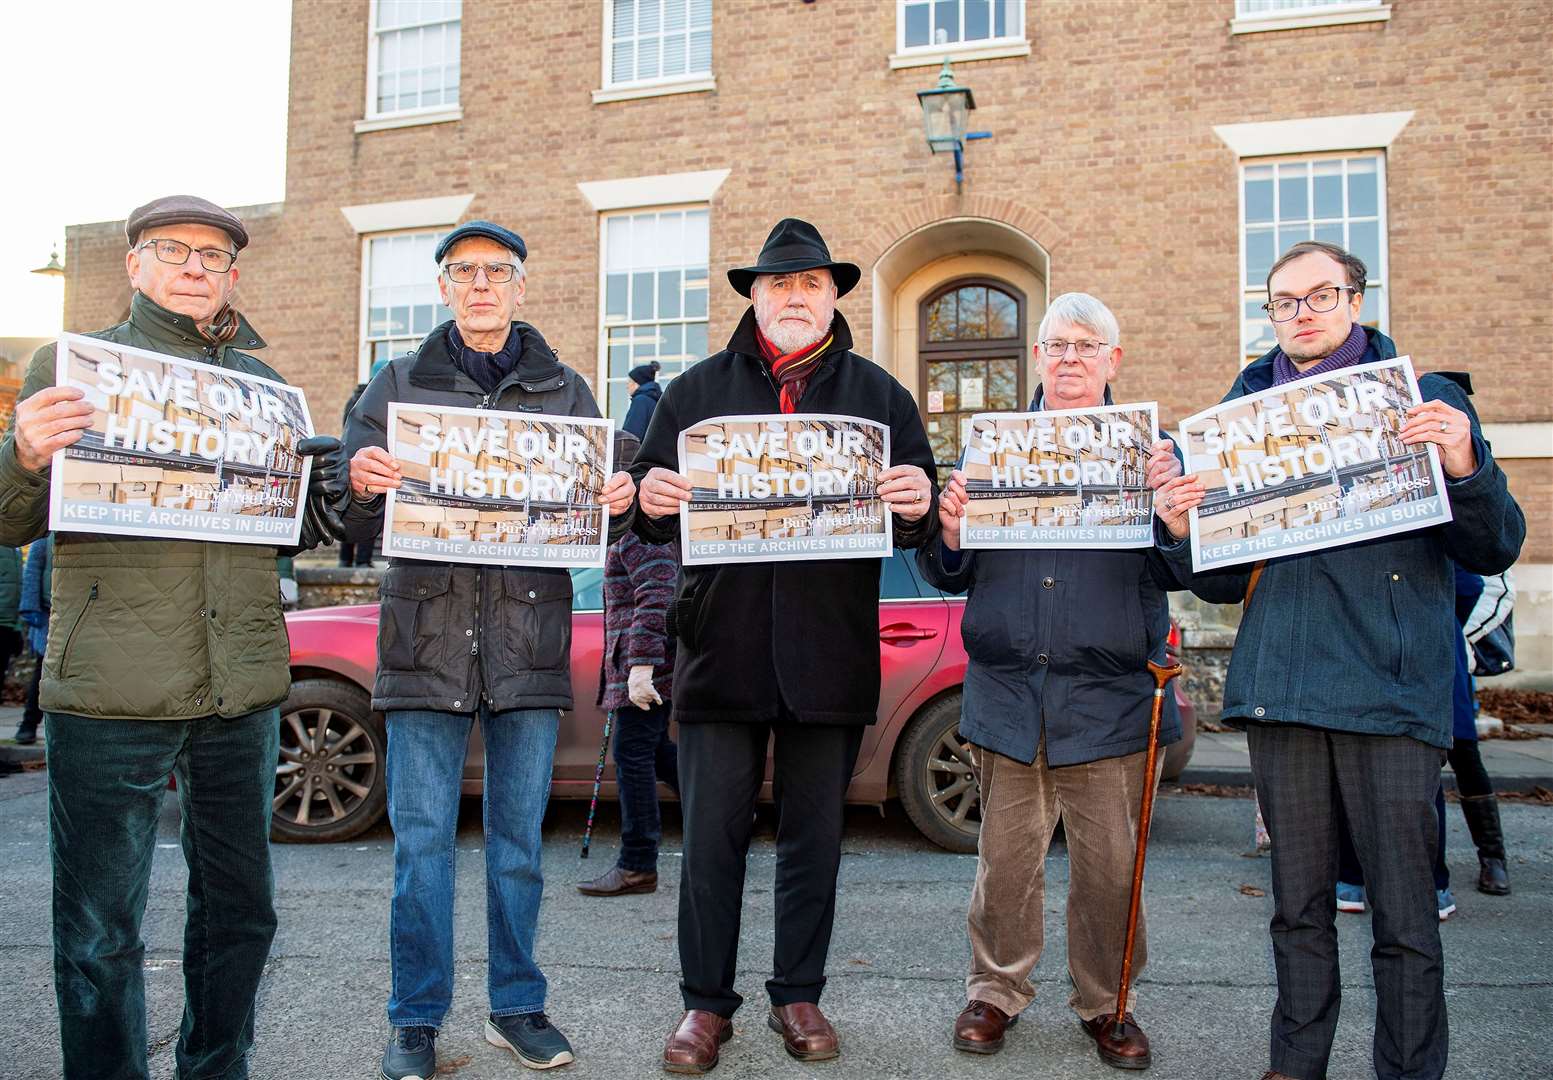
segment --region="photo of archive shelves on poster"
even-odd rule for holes
[[[892,518],[877,492],[879,474],[889,466],[889,428],[879,423],[854,417],[814,414],[724,416],[707,420],[679,433],[679,469],[692,482],[692,497],[681,514],[681,547],[683,565],[832,558],[882,558],[893,554]]]
[[[388,451],[402,468],[402,487],[388,493],[382,549],[385,555],[428,560],[519,566],[604,566],[609,516],[600,496],[612,470],[612,421],[600,419],[391,403],[388,414]]]
[[[1152,494],[1147,484],[1147,465],[1152,443],[1157,439],[1157,403],[1149,402],[1092,408],[1024,413],[982,413],[972,416],[962,465],[968,502],[960,538],[965,549],[1022,548],[1135,548],[1152,546]]]
[[[1451,514],[1437,451],[1433,444],[1404,445],[1398,437],[1409,408],[1421,400],[1410,358],[1401,357],[1298,380],[1210,408],[1181,422],[1179,436],[1187,473],[1197,473],[1208,490],[1204,502],[1190,513],[1193,566],[1198,571],[1332,547],[1449,522]]]
[[[56,382],[80,389],[93,408],[92,425],[78,442],[54,454],[51,477],[50,529],[65,531],[290,546],[299,541],[310,463],[295,447],[314,432],[302,390],[279,382],[189,360],[76,335],[62,335],[57,343]]]

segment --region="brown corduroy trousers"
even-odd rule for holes
[[[1074,987],[1069,1003],[1082,1020],[1113,1012],[1120,974],[1143,782],[1144,752],[1062,767],[1047,765],[1043,740],[1031,765],[976,747],[972,757],[980,785],[982,813],[977,871],[968,920],[973,963],[966,981],[968,1000],[982,1000],[1013,1016],[1029,1005],[1036,994],[1030,977],[1042,954],[1044,942],[1045,859],[1059,816],[1063,822],[1071,867],[1067,909],[1068,970]],[[1147,964],[1146,908],[1138,918],[1129,1012],[1136,1001],[1136,980]]]

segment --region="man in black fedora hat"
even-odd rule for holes
[[[834,915],[844,799],[866,726],[876,719],[880,682],[877,559],[813,560],[687,567],[674,610],[678,644],[673,715],[679,724],[684,837],[679,922],[684,1016],[666,1044],[662,1063],[670,1072],[703,1073],[715,1066],[742,998],[733,990],[751,813],[764,776],[767,742],[774,740],[773,794],[778,814],[775,933],[769,1026],[781,1033],[788,1053],[804,1061],[834,1058],[840,1050],[835,1031],[818,1008]],[[649,543],[665,543],[678,536],[681,505],[690,498],[691,482],[677,471],[678,433],[714,415],[824,413],[861,417],[889,425],[893,465],[879,474],[878,495],[892,511],[895,543],[911,549],[935,538],[938,526],[931,450],[912,396],[888,372],[852,350],[851,332],[834,305],[856,285],[862,273],[854,264],[834,261],[818,231],[807,222],[786,218],[773,229],[755,265],[727,271],[734,290],[752,300],[725,350],[694,365],[666,387],[631,471],[641,485],[635,531]]]

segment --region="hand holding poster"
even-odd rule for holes
[[[683,565],[838,558],[887,557],[893,553],[892,517],[877,493],[878,475],[889,466],[889,429],[882,424],[860,418],[814,414],[728,416],[708,419],[679,434],[680,471],[690,479],[694,493],[681,513],[681,550]]]
[[[1180,423],[1180,442],[1187,474],[1196,473],[1208,490],[1203,503],[1190,512],[1193,568],[1199,571],[1332,547],[1449,522],[1451,513],[1435,445],[1404,445],[1398,438],[1409,408],[1421,401],[1410,358],[1400,357],[1294,381],[1205,410]]]
[[[418,559],[523,566],[604,566],[609,514],[600,496],[612,470],[612,422],[601,419],[392,403],[388,412],[388,452],[402,465],[403,486],[389,492],[385,510],[384,555]]]
[[[965,549],[1012,548],[1128,548],[1152,546],[1152,497],[1145,478],[1150,448],[1157,437],[1157,404],[1150,402],[1092,408],[1025,413],[985,413],[973,415],[963,466],[968,503],[960,540]]]
[[[55,453],[51,471],[50,528],[54,530],[288,546],[298,543],[311,460],[295,452],[297,443],[314,433],[302,390],[270,379],[88,337],[63,334],[57,344],[56,385],[77,387],[94,408],[92,423],[79,442]]]

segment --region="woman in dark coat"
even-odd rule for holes
[[[662,395],[662,388],[655,380],[661,365],[656,361],[637,366],[629,371],[631,400],[627,414],[621,425],[623,429],[635,435],[639,440],[645,437],[652,415]]]

